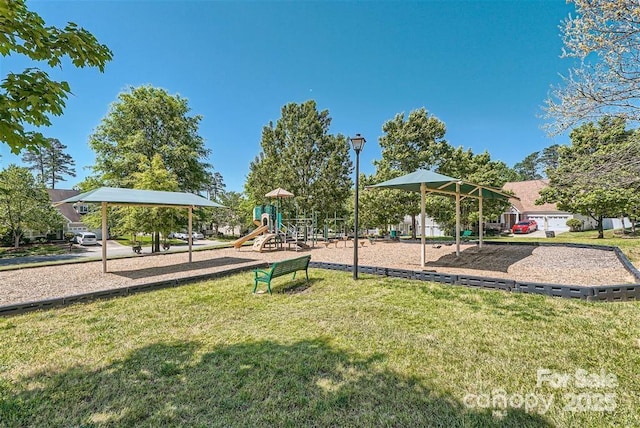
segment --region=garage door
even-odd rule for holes
[[[545,223],[544,220],[544,216],[533,216],[529,215],[528,217],[527,215],[527,219],[534,220],[536,221],[538,226],[538,230],[544,230]]]
[[[566,223],[570,216],[566,215],[532,216],[530,215],[526,218],[534,220],[538,223],[538,227],[540,230],[544,230],[546,225],[546,230],[563,231],[570,230]],[[545,221],[545,216],[546,218],[546,224]]]
[[[567,215],[563,215],[561,216],[547,216],[548,223],[550,231],[551,230],[569,230],[569,228],[566,224],[567,220],[571,217]]]

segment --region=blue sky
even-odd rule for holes
[[[193,114],[203,115],[199,133],[205,138],[215,170],[222,174],[228,190],[241,191],[252,159],[260,152],[261,128],[280,117],[280,108],[287,103],[315,99],[319,109],[328,109],[333,120],[330,132],[351,135],[361,133],[368,141],[361,155],[361,172],[374,173],[373,160],[381,157],[378,143],[384,121],[423,106],[447,125],[446,139],[453,145],[472,149],[476,154],[488,150],[493,159],[499,159],[511,166],[533,151],[568,140],[564,135],[550,140],[541,129],[541,109],[552,85],[560,83],[559,74],[566,74],[571,62],[560,59],[562,44],[558,25],[574,8],[563,0],[372,2],[156,1],[46,0],[26,3],[50,25],[62,26],[69,20],[86,28],[113,51],[114,57],[103,74],[93,69],[75,69],[69,62],[49,73],[55,78],[69,81],[73,93],[62,117],[53,117],[53,126],[42,130],[46,136],[59,138],[76,161],[78,177],[62,184],[70,188],[90,172],[86,167],[94,163],[94,155],[87,145],[88,138],[120,93],[132,86],[151,84],[188,99]],[[34,65],[17,56],[0,59],[0,76]],[[4,144],[0,144],[0,168],[19,161]]]

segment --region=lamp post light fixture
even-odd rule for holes
[[[355,231],[354,236],[354,250],[353,273],[353,279],[358,280],[358,242],[359,220],[359,155],[366,142],[365,138],[358,134],[356,134],[354,138],[350,138],[351,143],[356,154],[355,181],[355,197],[354,220],[354,227]]]

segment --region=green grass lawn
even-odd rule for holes
[[[68,244],[31,244],[29,245],[24,245],[18,248],[8,247],[0,247],[0,258],[10,258],[43,255],[47,255],[62,254],[68,252],[69,248]]]
[[[640,352],[640,303],[594,303],[367,276],[356,282],[346,273],[311,269],[309,288],[301,281],[275,280],[274,295],[252,295],[252,273],[137,295],[0,319],[0,426],[367,426],[517,427],[560,426],[575,427],[640,426],[638,407]],[[576,384],[578,370],[611,379],[615,374],[616,382],[598,390],[593,379],[586,388]],[[537,370],[572,379],[566,387],[554,388],[546,381],[537,386]],[[503,396],[512,401],[508,408],[485,408],[485,399]],[[519,405],[518,396],[528,400],[529,412]],[[544,413],[541,400],[554,400]]]

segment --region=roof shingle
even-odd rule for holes
[[[548,186],[549,181],[546,179],[541,179],[539,180],[532,180],[516,182],[509,182],[504,184],[503,189],[512,191],[521,200],[511,199],[510,201],[515,208],[521,213],[548,212],[560,212],[555,204],[551,203],[547,203],[540,205],[536,205],[535,202],[540,196],[540,191]]]

